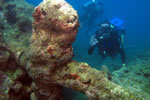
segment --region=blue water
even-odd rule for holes
[[[150,8],[149,3],[150,5],[150,0],[101,0],[104,6],[104,11],[103,15],[96,19],[111,19],[117,16],[125,21],[126,30],[126,45],[130,45],[141,46],[143,45],[148,46],[150,45],[150,12]],[[83,5],[88,1],[91,1],[89,0],[65,0],[68,2],[77,10],[80,15],[82,11],[83,13],[84,11],[84,9],[82,9]],[[25,0],[29,3],[36,6],[43,0]],[[80,37],[83,39],[86,37]],[[87,42],[85,38],[85,43]]]
[[[26,2],[32,5],[36,6],[40,4],[43,0],[25,0]]]
[[[103,11],[101,15],[97,14],[97,18],[96,16],[95,19],[89,20],[89,22],[91,21],[93,25],[98,24],[100,24],[103,20],[107,19],[110,20],[115,17],[117,17],[123,20],[124,21],[124,25],[126,29],[125,40],[125,47],[126,51],[129,49],[133,50],[134,53],[134,49],[139,48],[150,47],[150,0],[99,0],[102,2],[103,6]],[[103,62],[99,54],[98,56],[95,50],[95,53],[91,56],[89,56],[87,50],[88,52],[89,43],[89,39],[88,34],[94,32],[97,28],[98,27],[94,27],[94,28],[87,24],[86,25],[82,25],[82,21],[80,15],[82,15],[85,11],[85,9],[83,7],[86,2],[91,1],[89,0],[65,0],[69,3],[76,9],[79,15],[80,25],[80,26],[77,38],[73,45],[75,55],[73,59],[78,61],[82,61],[87,62],[92,66],[98,69],[99,69]],[[35,6],[39,4],[42,0],[25,0],[27,1]],[[90,27],[91,27],[88,31],[84,31]],[[127,53],[127,55],[130,55],[132,53]]]

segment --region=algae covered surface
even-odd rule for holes
[[[149,68],[150,55],[147,51],[143,55],[137,53],[135,56],[130,56],[131,60],[135,60],[134,62],[130,61],[131,63],[125,67],[111,73],[107,69],[106,67],[103,67],[103,71],[98,70],[92,67],[87,63],[83,62],[79,62],[72,60],[73,55],[74,56],[72,44],[75,40],[78,32],[79,22],[77,11],[72,8],[73,7],[63,0],[45,0],[35,8],[22,0],[3,0],[0,2],[1,8],[0,12],[2,13],[0,21],[0,100],[61,100],[65,99],[76,100],[82,99],[97,100],[149,100],[148,95],[150,94],[150,90],[147,88],[150,88],[150,74]],[[82,97],[78,92],[76,96],[66,98],[66,95],[70,95],[66,91],[72,92],[76,95],[75,91],[80,91],[82,93]],[[20,6],[22,5],[27,7]]]

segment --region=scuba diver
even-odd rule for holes
[[[100,29],[96,31],[96,34],[91,37],[90,42],[90,46],[88,50],[88,54],[91,55],[93,52],[95,47],[97,46],[99,50],[100,55],[104,58],[107,56],[109,56],[113,58],[118,54],[116,53],[120,53],[121,58],[122,66],[125,66],[125,54],[123,45],[124,43],[124,39],[125,31],[124,27],[123,27],[119,24],[122,24],[121,20],[117,18],[114,18],[111,22],[110,24],[110,22],[106,20],[101,24],[100,25]]]
[[[91,1],[87,2],[84,4],[82,10],[83,8],[83,11],[80,15],[79,13],[79,17],[80,23],[82,28],[82,26],[85,27],[89,27],[87,26],[91,27],[89,26],[93,25],[94,22],[97,18],[98,17],[102,14],[103,10],[103,5],[101,1],[97,0],[89,0]]]

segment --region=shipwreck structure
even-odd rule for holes
[[[104,73],[93,68],[88,65],[87,63],[72,61],[73,53],[72,43],[75,39],[77,34],[79,25],[77,12],[66,2],[63,0],[44,0],[40,5],[35,8],[33,15],[34,20],[32,24],[32,35],[28,34],[27,37],[10,37],[6,35],[3,30],[1,33],[2,34],[0,48],[0,62],[1,66],[0,75],[0,100],[62,100],[61,91],[62,87],[71,88],[75,90],[80,91],[85,94],[88,98],[90,100],[142,100],[142,95],[134,91],[126,89],[110,81],[106,78]],[[20,27],[16,29],[18,29],[24,32],[29,33],[26,30]],[[11,7],[15,7],[15,4],[11,4],[10,8]],[[28,40],[28,44],[23,42]],[[16,16],[16,20],[13,23],[18,20]],[[28,24],[25,20],[24,23]],[[20,24],[22,21],[16,24]],[[5,0],[1,2],[6,2]],[[23,40],[18,40],[20,38]],[[16,2],[19,0],[15,0]]]

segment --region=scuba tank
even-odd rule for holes
[[[113,18],[110,22],[112,25],[112,27],[114,27],[118,30],[118,34],[121,48],[123,48],[124,47],[122,42],[121,39],[121,34],[124,34],[125,32],[124,21],[117,17]]]

